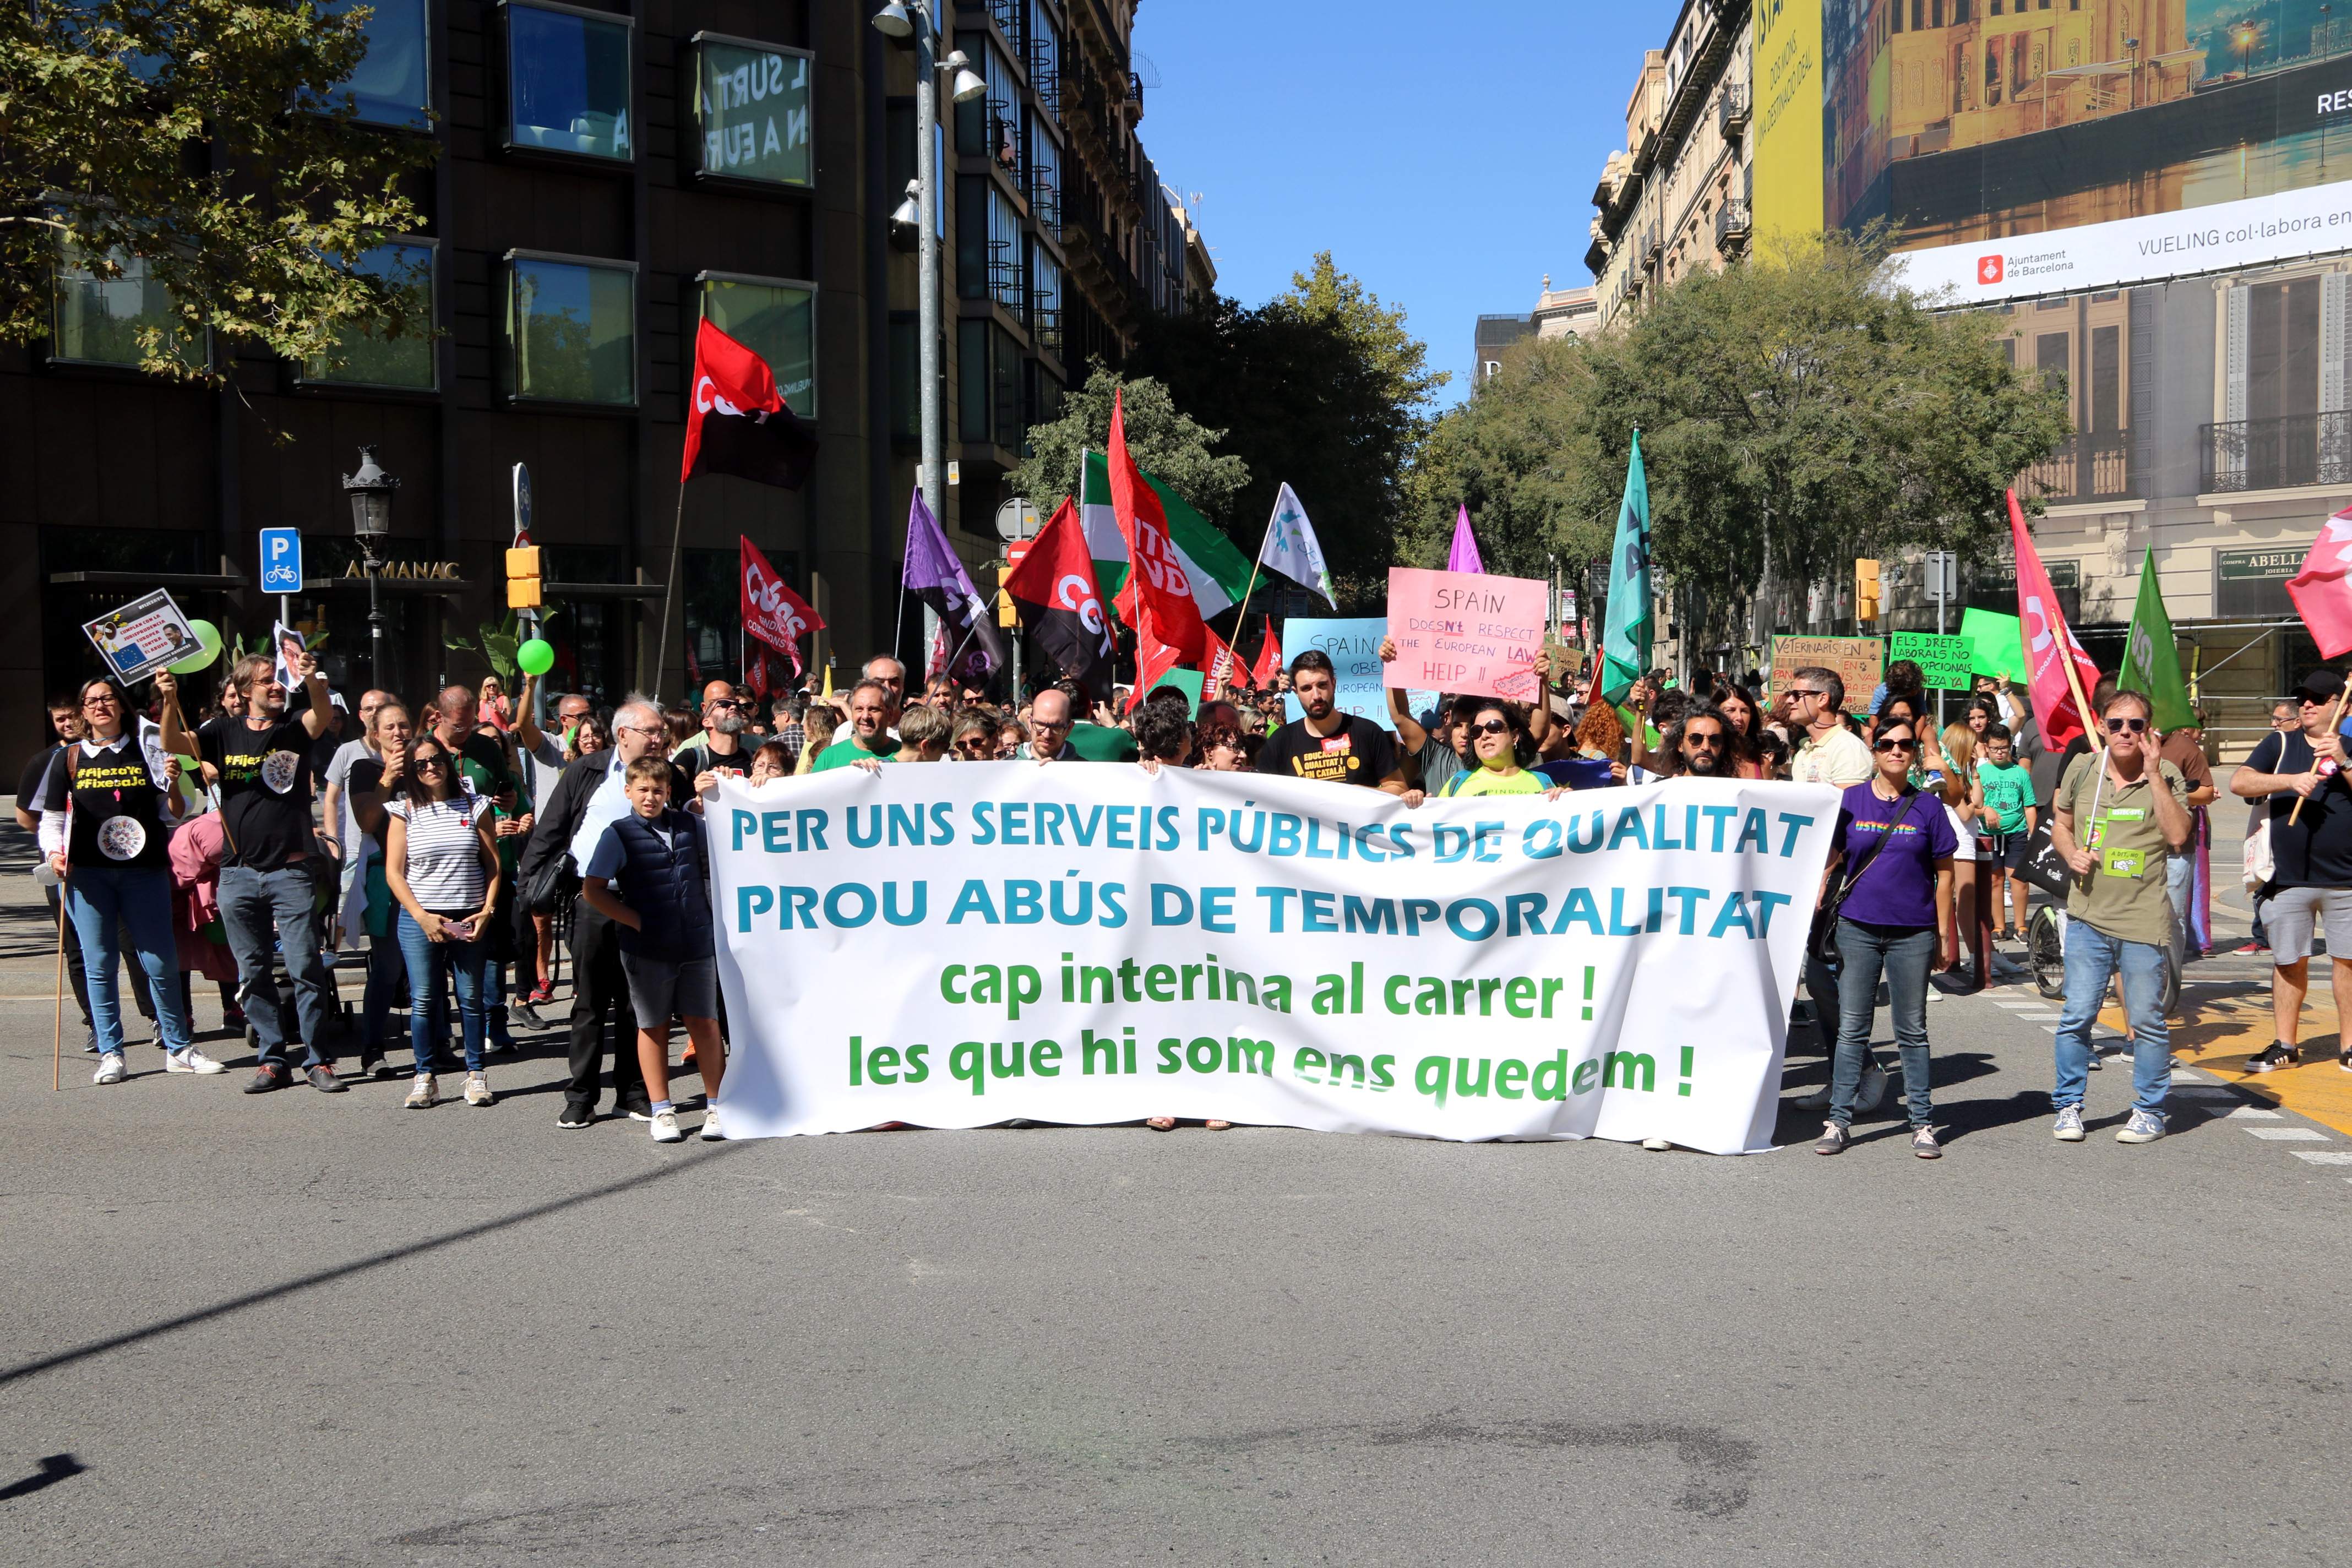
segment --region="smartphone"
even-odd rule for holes
[[[475,921],[469,919],[444,921],[444,929],[453,939],[460,941],[472,941],[475,935]]]

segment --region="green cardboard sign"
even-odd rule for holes
[[[1971,608],[1964,612],[1959,636],[1971,646],[1972,672],[2022,681],[2027,674],[2020,617],[1998,612]]]
[[[1971,686],[1972,649],[1966,637],[1909,632],[1893,634],[1890,660],[1909,659],[1920,666],[1927,689],[1966,691]]]
[[[1167,687],[1174,687],[1185,692],[1189,700],[1188,716],[1197,719],[1205,677],[1201,671],[1178,668],[1171,669],[1155,683],[1154,690]]]

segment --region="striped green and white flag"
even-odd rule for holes
[[[1204,620],[1224,610],[1242,598],[1251,574],[1251,562],[1213,526],[1163,481],[1145,471],[1141,477],[1160,498],[1169,526],[1169,534],[1184,565],[1194,599]],[[1127,574],[1127,551],[1113,513],[1106,455],[1090,450],[1085,454],[1080,502],[1084,530],[1105,602],[1117,594]]]

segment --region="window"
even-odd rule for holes
[[[300,378],[305,382],[434,391],[438,387],[435,345],[427,331],[436,321],[435,247],[428,241],[394,241],[362,253],[357,270],[406,295],[418,330],[398,338],[385,338],[367,329],[350,328],[339,332],[336,352],[340,365],[320,358],[306,363]]]
[[[205,338],[176,313],[166,287],[150,276],[147,259],[116,251],[111,258],[121,269],[114,279],[100,278],[81,263],[81,253],[68,246],[58,267],[51,362],[137,366],[145,355],[142,335],[152,330],[162,332],[164,351],[186,364],[199,364],[205,356]]]
[[[2249,342],[2246,353],[2247,417],[2260,419],[2311,415],[2319,409],[2321,280],[2315,277],[2249,289]]]
[[[811,57],[803,51],[698,33],[694,37],[699,71],[696,108],[701,144],[700,174],[803,186],[813,184],[813,145],[811,140]]]
[[[1022,310],[1024,291],[1021,276],[1022,232],[1019,216],[1009,198],[992,183],[986,184],[986,217],[987,272],[991,297],[1017,314]]]
[[[1031,331],[1039,349],[1060,358],[1063,345],[1062,292],[1063,271],[1045,247],[1033,240],[1030,244],[1030,285]]]
[[[791,412],[803,420],[817,414],[814,338],[815,284],[748,278],[707,271],[698,276],[701,315],[766,360]]]
[[[364,26],[368,51],[344,87],[328,96],[337,100],[346,90],[355,102],[358,119],[370,123],[424,130],[430,124],[430,36],[427,0],[318,0],[318,9],[326,16],[339,16],[362,5],[372,12]]]
[[[888,325],[890,433],[893,437],[911,442],[919,439],[921,394],[919,327],[913,312],[893,311]]]
[[[562,258],[519,251],[508,253],[509,280],[505,315],[507,353],[502,363],[504,392],[515,401],[546,401],[628,407],[635,405],[635,264]]]
[[[1022,405],[1023,361],[1013,338],[992,321],[968,320],[961,321],[959,367],[961,439],[969,443],[989,443],[1017,451],[1025,436],[1026,425]]]
[[[628,18],[573,10],[538,0],[510,0],[507,7],[509,106],[508,146],[626,162],[635,158],[630,120],[634,24]]]
[[[1041,0],[1032,0],[1026,42],[1028,76],[1032,87],[1047,107],[1058,115],[1060,107],[1060,40],[1058,32]]]
[[[1062,235],[1061,174],[1059,151],[1042,117],[1032,114],[1028,123],[1029,154],[1027,163],[1028,181],[1027,193],[1033,216],[1045,231],[1058,239]]]
[[[958,224],[957,247],[958,293],[967,299],[992,298],[1018,314],[1023,308],[1023,233],[1018,211],[993,182],[982,176],[966,175],[957,180]]]

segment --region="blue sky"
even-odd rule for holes
[[[1144,144],[1171,188],[1203,194],[1198,218],[1219,270],[1219,289],[1252,305],[1279,292],[1319,248],[1409,317],[1409,327],[1430,345],[1432,365],[1455,373],[1440,399],[1448,405],[1465,393],[1476,315],[1528,310],[1547,271],[1559,288],[1585,284],[1591,191],[1606,154],[1623,142],[1623,108],[1645,48],[1663,47],[1680,0],[1580,0],[1541,7],[1474,0],[1362,0],[1350,5],[1230,0],[1142,0],[1134,47],[1156,67],[1161,85],[1145,92]]]

